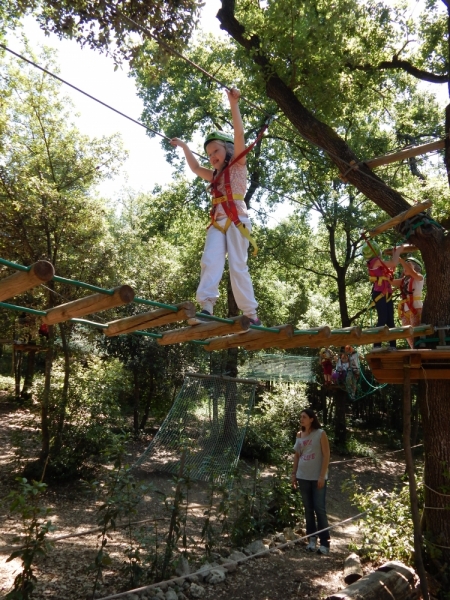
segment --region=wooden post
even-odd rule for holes
[[[374,237],[385,231],[394,227],[405,221],[405,220],[422,212],[432,206],[431,200],[427,200],[423,202],[413,205],[411,208],[404,211],[373,229],[365,233],[370,237]]]
[[[139,329],[144,329],[156,327],[167,324],[186,320],[195,316],[196,309],[194,303],[186,301],[177,305],[177,312],[170,309],[162,308],[153,311],[142,313],[129,317],[110,322],[104,330],[104,334],[110,337],[122,334],[130,333]]]
[[[414,571],[399,562],[392,561],[383,565],[375,571],[363,577],[339,592],[328,596],[326,600],[411,600],[417,596],[414,584]]]
[[[245,333],[206,340],[209,344],[204,346],[205,351],[211,351],[239,347],[244,347],[248,348],[251,344],[252,349],[259,349],[264,347],[273,347],[278,346],[278,341],[292,338],[294,331],[293,326],[289,324],[274,327],[280,332],[274,332],[258,330],[250,330]],[[264,344],[269,344],[268,346],[264,346]]]
[[[405,455],[406,469],[408,474],[408,478],[410,497],[411,511],[414,533],[414,556],[416,568],[420,579],[420,585],[422,592],[423,600],[429,600],[429,595],[425,569],[424,567],[422,553],[422,540],[416,482],[414,468],[414,463],[411,448],[411,377],[410,379],[411,355],[404,358],[404,379],[403,384],[404,388],[403,399],[403,439]]]
[[[78,318],[90,314],[126,304],[132,302],[135,296],[133,288],[127,285],[124,285],[114,289],[113,295],[99,293],[75,300],[48,310],[46,314],[41,320],[48,325],[56,324],[74,318]]]
[[[249,329],[250,321],[248,317],[242,315],[233,318],[233,324],[211,321],[206,323],[184,328],[169,331],[163,333],[163,337],[157,340],[159,345],[165,345],[172,344],[194,340],[199,340],[208,338],[212,335],[219,336],[247,331]]]
[[[53,265],[49,261],[40,260],[33,264],[29,271],[19,271],[10,276],[0,280],[0,301],[6,300],[22,293],[52,279],[55,273]]]

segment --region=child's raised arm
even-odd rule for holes
[[[184,154],[189,167],[193,173],[207,181],[211,181],[213,178],[213,171],[207,168],[200,165],[189,148],[185,142],[178,138],[174,138],[170,140],[170,144],[175,147],[179,147],[183,149]]]
[[[233,88],[230,90],[226,90],[230,106],[232,117],[234,133],[234,156],[236,157],[242,153],[245,149],[244,129],[239,107],[240,90]],[[246,162],[246,158],[244,155],[237,163],[245,166]]]

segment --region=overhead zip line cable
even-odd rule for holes
[[[140,126],[150,132],[168,141],[172,139],[126,114],[106,103],[60,77],[59,76],[22,55],[14,51],[3,44],[0,44],[0,48],[1,48],[27,63],[59,81],[103,106],[109,109],[132,122]],[[204,160],[203,156],[194,152],[198,156]]]

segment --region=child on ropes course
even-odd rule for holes
[[[424,278],[420,261],[413,257],[407,257],[405,260],[400,257],[399,261],[403,268],[403,276],[399,279],[392,280],[392,285],[400,289],[401,299],[398,305],[398,314],[403,326],[411,326],[415,327],[421,324],[422,306],[423,306],[422,297]],[[410,348],[414,349],[414,338],[407,338]]]
[[[251,225],[244,199],[246,188],[247,170],[246,165],[244,131],[238,103],[241,95],[238,89],[227,90],[235,135],[231,136],[220,131],[213,131],[206,137],[204,145],[213,170],[201,166],[185,142],[175,137],[170,142],[173,146],[182,148],[188,165],[195,174],[211,183],[210,188],[213,195],[213,204],[211,212],[211,222],[208,228],[204,250],[201,260],[201,275],[196,297],[201,307],[201,313],[211,316],[219,294],[218,289],[225,265],[225,258],[228,253],[228,258],[232,290],[238,307],[250,320],[253,325],[262,325],[257,315],[258,304],[255,299],[252,283],[248,269],[247,258],[249,243],[256,249],[256,245],[251,235]],[[200,317],[187,321],[192,325],[209,321]]]
[[[331,385],[332,381],[332,377],[333,361],[334,356],[332,352],[329,348],[322,348],[319,354],[319,358],[323,373],[324,380],[325,386]]]
[[[392,252],[392,258],[386,262],[382,258],[382,251],[379,245],[375,241],[367,240],[362,247],[363,256],[366,261],[369,273],[369,281],[373,284],[372,289],[372,302],[371,306],[375,306],[377,313],[377,327],[388,325],[389,329],[395,327],[393,306],[392,299],[392,285],[394,269],[398,264],[400,255],[403,250],[402,246],[395,248]],[[396,341],[392,339],[389,343],[391,349],[396,349]],[[374,344],[374,348],[381,347],[381,342]]]
[[[345,345],[345,351],[348,357],[349,362],[345,381],[346,387],[349,394],[354,399],[356,395],[358,383],[360,375],[360,369],[359,356],[356,350],[350,345]]]

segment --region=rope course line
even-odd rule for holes
[[[272,548],[247,556],[236,561],[230,561],[230,564],[236,564],[240,565],[254,559],[262,557],[267,557],[272,554],[286,548],[287,549],[294,546],[310,537],[311,536],[307,535],[281,544],[278,544]],[[134,589],[104,597],[102,600],[111,600],[125,597],[129,594],[138,593],[154,588],[158,587],[163,583],[167,583],[174,580],[168,580],[165,582],[160,582]],[[334,529],[344,524],[363,517],[373,509],[369,509],[365,511],[334,524],[315,533],[314,535]],[[202,569],[188,575],[183,575],[179,577],[185,579],[193,576],[202,574]]]

